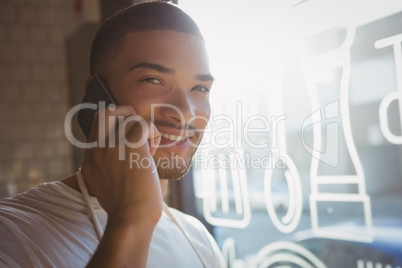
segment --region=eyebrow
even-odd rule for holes
[[[175,74],[176,70],[172,68],[169,68],[165,66],[158,64],[147,62],[142,62],[130,67],[129,71],[131,71],[138,68],[146,68],[155,70],[162,73],[171,74]],[[206,82],[211,81],[213,82],[215,80],[213,76],[210,74],[199,74],[201,75],[196,75],[195,78],[200,81]]]
[[[204,82],[212,81],[212,82],[216,79],[210,74],[206,74],[202,75],[196,75],[196,79]]]
[[[138,68],[146,68],[155,70],[162,73],[170,74],[174,74],[175,72],[175,70],[171,68],[166,67],[162,65],[148,62],[142,62],[130,67],[129,71],[131,71]]]

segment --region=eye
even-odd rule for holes
[[[152,77],[147,77],[149,78],[145,78],[140,81],[142,81],[147,82],[153,84],[162,84],[160,80],[156,78]]]
[[[200,85],[198,85],[194,87],[193,86],[192,90],[203,92],[208,93],[210,92],[210,88]]]

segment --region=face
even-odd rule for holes
[[[151,120],[159,131],[161,135],[161,143],[153,157],[158,168],[159,177],[163,179],[178,179],[185,175],[190,166],[191,159],[199,143],[210,116],[209,91],[212,85],[213,79],[210,73],[207,55],[204,42],[195,36],[172,31],[149,31],[127,34],[121,49],[116,57],[111,60],[106,72],[108,85],[118,104],[131,105],[139,116]]]

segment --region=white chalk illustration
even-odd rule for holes
[[[399,111],[400,127],[402,128],[402,69],[402,53],[401,48],[402,38],[402,34],[398,34],[387,38],[376,41],[374,45],[376,49],[381,49],[389,46],[393,47],[395,66],[396,77],[397,83],[397,91],[392,92],[387,95],[383,99],[380,104],[379,111],[380,127],[383,134],[386,139],[390,142],[394,144],[402,144],[402,135],[397,135],[391,132],[388,121],[388,108],[392,102],[397,101],[398,103]]]
[[[311,116],[303,125],[303,134],[305,129],[312,124],[313,128],[314,139],[312,148],[304,144],[306,149],[312,154],[312,160],[310,170],[311,185],[310,204],[312,227],[314,234],[321,237],[335,238],[354,241],[371,242],[373,238],[372,235],[372,218],[371,213],[370,198],[366,193],[364,172],[353,140],[349,112],[349,102],[348,97],[349,93],[350,63],[350,48],[355,36],[355,28],[347,28],[346,36],[342,45],[338,48],[329,52],[315,56],[306,55],[303,46],[299,44],[299,54],[303,64],[304,79],[310,96],[312,112]],[[322,126],[321,122],[324,115],[327,119],[337,116],[338,101],[326,105],[324,111],[320,110],[317,88],[317,83],[327,83],[330,79],[323,79],[323,77],[314,77],[314,70],[318,69],[324,72],[330,73],[340,67],[342,71],[340,85],[340,97],[339,104],[343,133],[349,155],[356,174],[334,175],[318,175],[318,168],[319,164],[327,164],[331,166],[336,166],[337,162],[333,163],[326,161],[325,155],[326,149],[322,144]],[[321,227],[319,219],[327,217],[318,211],[318,205],[329,202],[340,203],[351,203],[361,205],[364,219],[364,225],[361,233],[347,232],[334,232]],[[326,193],[320,192],[320,186],[327,185],[336,185],[339,184],[352,184],[357,185],[357,193]]]

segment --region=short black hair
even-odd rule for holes
[[[124,38],[127,33],[148,31],[161,30],[169,30],[193,35],[204,40],[198,27],[191,17],[175,5],[170,3],[158,1],[154,2],[144,2],[129,7],[113,15],[102,24],[94,38],[92,45],[90,56],[90,75],[101,74],[104,63],[112,56],[117,55],[119,49],[123,42]]]

